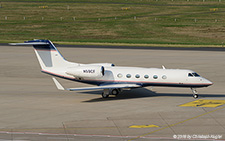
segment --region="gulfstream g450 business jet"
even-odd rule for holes
[[[42,70],[41,71],[50,75],[70,80],[85,83],[98,85],[94,87],[73,88],[69,88],[65,89],[53,76],[53,80],[56,85],[58,89],[63,90],[75,91],[82,90],[90,90],[101,89],[103,90],[102,97],[106,98],[110,95],[116,95],[120,93],[124,90],[129,90],[133,88],[137,88],[151,86],[157,86],[180,87],[188,87],[192,90],[194,99],[198,97],[196,88],[202,87],[206,87],[212,85],[212,82],[202,77],[195,72],[191,70],[175,69],[167,69],[163,66],[162,69],[156,68],[125,67],[116,66],[110,63],[103,63],[83,64],[70,62],[64,59],[52,42],[48,40],[34,40],[30,41],[26,41],[23,43],[13,43],[10,45],[33,45],[34,49]]]

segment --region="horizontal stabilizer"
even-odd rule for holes
[[[22,45],[20,46],[29,45],[48,45],[50,43],[46,42],[26,42],[24,43],[9,43],[9,45],[19,45],[17,46]]]
[[[55,79],[57,78],[52,77],[53,80],[56,86],[59,90],[65,90],[63,86]]]

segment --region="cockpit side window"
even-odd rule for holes
[[[193,74],[192,73],[188,73],[188,77],[193,77]]]

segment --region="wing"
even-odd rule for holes
[[[111,84],[103,85],[94,87],[90,87],[74,88],[69,88],[65,89],[53,76],[52,78],[56,86],[59,90],[65,90],[74,91],[89,90],[105,89],[121,88],[135,88],[142,87],[141,85],[133,84]]]

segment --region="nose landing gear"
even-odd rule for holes
[[[191,89],[193,93],[193,96],[196,100],[198,97],[198,93],[196,89],[195,88],[191,88]]]

